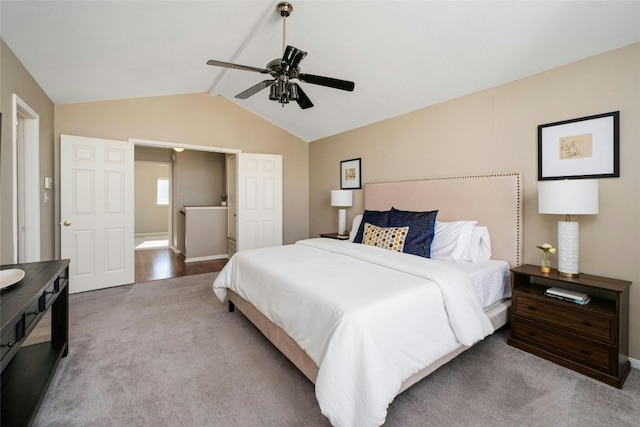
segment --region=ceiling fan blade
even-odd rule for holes
[[[301,73],[297,77],[302,81],[309,83],[328,87],[348,91],[353,91],[355,86],[354,82],[343,80],[327,77]]]
[[[283,55],[282,61],[288,64],[292,69],[296,69],[301,61],[307,54],[307,53],[293,46],[287,45],[285,51]]]
[[[258,72],[264,74],[269,74],[269,71],[265,69],[256,67],[242,65],[214,60],[210,60],[206,62],[209,65],[222,67],[242,70],[249,71]]]
[[[297,83],[292,83],[292,85],[295,85],[297,90],[298,97],[296,100],[301,109],[307,109],[313,107],[314,105],[303,90],[302,89]]]
[[[274,84],[275,80],[265,80],[255,85],[236,95],[235,98],[242,99],[246,99],[260,91]]]

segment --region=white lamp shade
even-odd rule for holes
[[[546,214],[574,215],[585,214],[598,214],[598,180],[575,179],[573,180],[544,181],[538,182],[538,191],[539,213]],[[579,226],[578,222],[571,222],[567,216],[567,221],[558,221],[558,274],[566,276],[579,276]]]
[[[598,180],[574,179],[573,180],[541,181],[538,184],[538,193],[539,213],[544,214],[576,215],[581,214],[598,214]]]
[[[353,199],[353,192],[350,190],[331,190],[331,206],[338,207],[351,207]]]

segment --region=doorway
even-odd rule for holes
[[[171,174],[172,170],[171,163],[161,162],[155,162],[136,160],[134,166],[135,203],[134,234],[135,232],[134,242],[135,250],[145,250],[165,248],[169,247],[173,211],[171,193],[172,183]]]
[[[13,182],[13,225],[14,263],[36,262],[40,260],[40,186],[39,143],[39,115],[25,102],[14,93],[12,103]],[[46,190],[44,203],[50,202]]]
[[[211,259],[185,262],[184,232],[185,224],[184,206],[220,205],[220,196],[226,192],[223,150],[194,146],[185,146],[164,142],[129,139],[135,146],[136,171],[135,176],[135,231],[136,239],[135,262],[135,282],[150,281],[203,273],[220,271],[228,259]],[[158,200],[167,193],[160,194],[163,183],[158,182],[167,177],[168,200]],[[167,214],[162,214],[160,204],[167,202]],[[164,229],[168,230],[168,242],[165,242]],[[152,169],[147,174],[142,173],[143,168]],[[166,229],[160,227],[166,217]],[[143,209],[144,198],[147,206]]]

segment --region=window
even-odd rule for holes
[[[169,202],[169,182],[168,178],[157,178],[157,205],[162,206],[168,206]]]

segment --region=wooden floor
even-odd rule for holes
[[[158,249],[135,250],[135,280],[137,283],[155,280],[219,271],[226,265],[228,259],[215,260],[187,263],[184,262],[184,255],[175,253],[171,248],[162,248]]]

